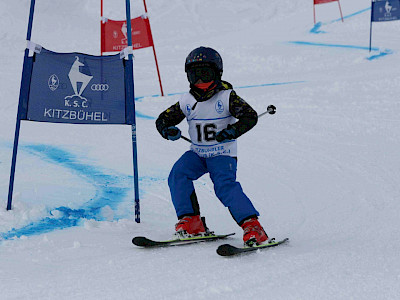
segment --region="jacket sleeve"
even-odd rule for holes
[[[176,103],[164,111],[160,114],[156,121],[156,127],[159,133],[165,138],[167,137],[163,135],[163,133],[164,129],[178,124],[186,117],[180,108],[179,102]]]
[[[237,95],[235,91],[232,91],[230,95],[229,104],[229,110],[232,115],[239,120],[235,123],[227,127],[230,128],[234,128],[236,133],[236,138],[240,136],[245,133],[251,129],[257,124],[258,118],[257,112],[250,106],[247,102]]]

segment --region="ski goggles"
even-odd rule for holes
[[[188,69],[187,73],[188,79],[191,84],[195,84],[199,79],[201,79],[203,83],[211,82],[212,81],[216,79],[216,72],[214,68],[210,66],[206,65],[197,65]]]

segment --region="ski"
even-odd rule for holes
[[[159,247],[174,246],[204,242],[213,241],[226,238],[235,234],[235,233],[226,234],[218,235],[211,233],[209,235],[201,236],[195,236],[187,238],[178,238],[169,240],[161,241],[157,241],[149,239],[145,237],[140,236],[132,238],[132,243],[137,246],[142,247],[148,248],[155,247]]]
[[[251,252],[277,246],[287,242],[290,239],[286,238],[284,239],[279,241],[275,241],[275,239],[271,239],[267,244],[265,244],[249,247],[250,246],[244,247],[236,247],[232,245],[228,244],[225,244],[218,247],[217,252],[219,255],[224,256],[232,256]]]

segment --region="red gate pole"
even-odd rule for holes
[[[313,10],[314,20],[314,24],[316,24],[316,20],[315,5],[315,0],[313,3]]]
[[[157,72],[159,80],[160,88],[161,92],[161,96],[164,96],[164,94],[159,69],[156,53],[154,43],[154,41],[152,37],[151,27],[150,24],[150,20],[149,22],[149,28],[148,28],[151,38],[152,42],[152,46],[154,55]],[[147,14],[147,7],[146,2],[147,1],[143,0],[145,10],[146,16]]]
[[[101,19],[100,26],[101,26],[100,31],[101,36],[100,40],[101,44],[100,46],[101,52],[101,57],[103,54],[103,47],[105,40],[104,42],[105,35],[104,37],[103,26],[103,0],[101,0],[101,12],[100,10],[101,15]]]
[[[341,8],[340,1],[338,0],[338,3],[341,16],[342,22],[344,22],[343,16]]]

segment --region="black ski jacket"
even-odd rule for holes
[[[234,138],[237,138],[255,126],[258,120],[257,112],[244,100],[236,94],[234,90],[231,91],[229,102],[229,110],[232,116],[239,120],[229,127],[235,129],[236,135]],[[179,102],[176,103],[160,114],[156,121],[156,127],[161,136],[164,129],[171,126],[175,126],[185,119],[185,115],[180,108]],[[191,86],[190,92],[198,102],[206,101],[220,91],[223,90],[233,89],[232,85],[225,81],[221,81],[216,88],[206,94],[202,94],[199,90]]]

